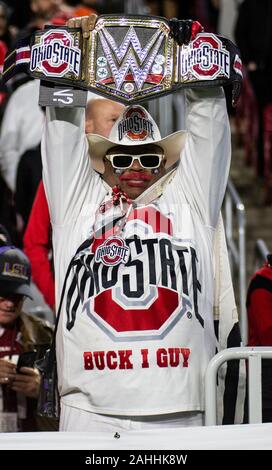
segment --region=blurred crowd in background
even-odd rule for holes
[[[159,16],[197,19],[204,27],[206,31],[218,33],[229,37],[237,43],[241,50],[245,71],[245,85],[237,112],[236,126],[244,142],[248,155],[247,160],[255,165],[258,176],[269,178],[270,169],[265,164],[264,134],[271,125],[271,89],[270,85],[271,65],[270,61],[272,37],[270,25],[272,21],[272,4],[267,0],[260,2],[253,0],[188,0],[176,1],[172,0],[156,1],[150,0],[143,2],[143,13]],[[20,87],[31,79],[24,74],[18,74],[6,85],[1,84],[0,95],[0,114],[1,124],[0,151],[0,188],[2,197],[0,203],[0,221],[8,230],[15,244],[21,246],[24,232],[41,175],[41,166],[39,145],[43,120],[43,111],[37,106],[38,85],[28,83],[24,89]],[[84,0],[80,2],[73,0],[9,0],[5,2],[0,0],[0,67],[2,67],[5,54],[14,47],[16,41],[38,29],[42,29],[45,24],[64,25],[68,18],[87,15],[93,12],[98,14],[126,12],[129,1],[113,0]],[[244,126],[248,126],[249,132],[243,137]],[[267,190],[266,199],[270,200],[270,191]]]

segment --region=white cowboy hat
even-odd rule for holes
[[[93,168],[98,172],[104,174],[104,167],[103,158],[109,149],[117,145],[126,146],[130,146],[151,144],[155,144],[159,146],[163,149],[166,159],[166,169],[170,167],[180,159],[180,153],[184,146],[186,137],[186,131],[178,131],[162,139],[158,127],[153,119],[146,109],[139,105],[133,105],[125,108],[123,112],[113,126],[108,139],[96,134],[88,134],[87,137],[89,145],[89,151]]]

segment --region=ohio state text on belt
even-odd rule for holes
[[[16,48],[5,60],[3,78],[5,82],[19,70],[24,70],[33,77],[94,92],[127,104],[147,99],[172,92],[179,88],[187,86],[211,86],[230,83],[235,80],[242,80],[242,64],[237,47],[228,39],[206,32],[199,33],[189,44],[179,46],[171,36],[168,22],[165,18],[131,15],[104,15],[99,17],[95,26],[88,39],[83,39],[80,28],[48,27],[42,31],[38,31],[29,39],[21,41]]]

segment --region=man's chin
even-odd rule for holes
[[[134,185],[136,186],[129,184],[122,184],[121,188],[131,199],[135,199],[141,195],[147,188],[148,186],[145,184],[140,186],[138,185]]]

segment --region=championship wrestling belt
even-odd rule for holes
[[[23,70],[33,77],[59,85],[65,85],[76,89],[87,90],[127,104],[148,100],[177,90],[183,87],[212,86],[231,84],[239,85],[242,80],[242,64],[238,49],[230,40],[214,34],[204,32],[200,33],[188,44],[179,45],[172,37],[168,20],[164,18],[134,15],[103,15],[98,18],[94,29],[88,39],[84,39],[80,28],[55,27],[49,26],[42,31],[38,31],[29,39],[21,42],[5,61],[2,80],[6,81],[17,72]]]

